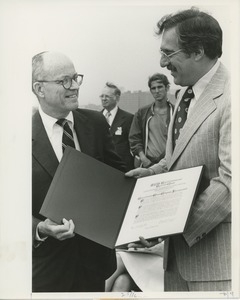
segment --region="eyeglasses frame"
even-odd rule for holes
[[[170,61],[172,57],[173,56],[180,52],[185,51],[183,49],[179,49],[169,54],[167,54],[162,50],[160,50],[160,52],[161,56],[162,56],[170,62]]]
[[[68,90],[71,89],[72,85],[72,80],[73,80],[80,86],[82,84],[84,75],[82,74],[76,74],[71,78],[70,76],[65,76],[63,80],[48,80],[50,81],[44,80],[36,80],[36,82],[48,82],[52,83],[51,82],[55,83],[60,84],[64,87],[64,89]],[[67,77],[71,79],[71,84],[69,88],[66,88],[63,83],[64,79],[67,78]],[[82,79],[81,78],[81,82],[79,85],[78,83],[73,77],[76,76],[76,75],[81,77]]]

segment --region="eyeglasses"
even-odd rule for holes
[[[82,83],[84,75],[82,74],[75,74],[73,77],[67,76],[64,77],[63,80],[55,80],[51,81],[43,80],[36,80],[39,82],[53,82],[59,84],[61,84],[64,88],[68,90],[69,89],[72,87],[72,80],[73,80],[80,86]]]
[[[107,99],[111,99],[115,96],[114,95],[110,96],[108,95],[102,94],[99,96],[101,99],[105,99],[103,98]]]
[[[178,50],[169,54],[167,54],[162,50],[160,50],[160,52],[161,56],[168,60],[170,63],[171,58],[178,53],[184,51],[183,49],[178,49]]]

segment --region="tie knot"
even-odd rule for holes
[[[66,147],[69,146],[73,148],[75,148],[75,145],[73,135],[72,129],[70,127],[67,120],[63,118],[64,119],[60,119],[55,123],[59,125],[63,128],[62,143],[62,147],[64,153]]]
[[[184,94],[183,95],[182,100],[183,98],[185,102],[187,102],[193,98],[194,98],[194,93],[192,87],[193,86],[189,86],[186,90]]]
[[[55,123],[57,124],[63,127],[64,127],[67,122],[67,120],[63,118],[61,119],[60,119]]]

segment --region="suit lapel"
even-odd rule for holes
[[[94,140],[92,137],[94,136],[93,129],[90,123],[88,118],[85,116],[79,111],[75,112],[73,112],[74,120],[74,125],[75,129],[78,139],[81,151],[89,155],[93,155],[94,151]]]
[[[170,138],[168,147],[170,152],[172,155],[169,162],[168,167],[171,168],[171,167],[181,154],[195,133],[201,125],[216,108],[217,107],[214,101],[214,99],[218,98],[223,92],[224,85],[223,81],[226,77],[224,67],[220,65],[216,73],[211,80],[196,103],[193,109],[182,130],[181,134],[173,152],[173,148],[172,140],[173,128],[173,122],[171,122],[170,133],[169,138]],[[174,118],[176,114],[176,110],[175,109]]]
[[[33,124],[32,131],[32,154],[48,173],[52,176],[54,176],[54,175],[59,163],[54,151],[49,140],[46,132],[43,125],[39,112],[37,111],[33,117],[32,126]]]
[[[59,164],[59,162],[57,158],[49,140],[41,119],[39,112],[37,111],[33,117],[32,126],[33,124],[32,133],[32,154],[48,173],[53,177]],[[92,137],[93,135],[93,130],[89,122],[88,118],[87,118],[79,112],[73,112],[75,128],[78,139],[80,146],[81,151],[87,154],[92,155],[94,152],[94,141]]]
[[[176,106],[177,108],[180,102],[180,100],[178,100],[178,101],[175,106],[175,107],[171,121],[169,125],[168,132],[168,136],[166,148],[166,154],[167,158],[172,157],[173,149],[173,126],[177,111]],[[166,160],[169,161],[169,159]]]

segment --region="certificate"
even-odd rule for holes
[[[198,185],[202,170],[202,166],[181,170],[155,175],[138,179],[135,185],[123,223],[117,241],[117,245],[128,243],[130,241],[134,241],[139,238],[140,235],[147,239],[149,238],[170,235],[184,232],[185,227]]]

